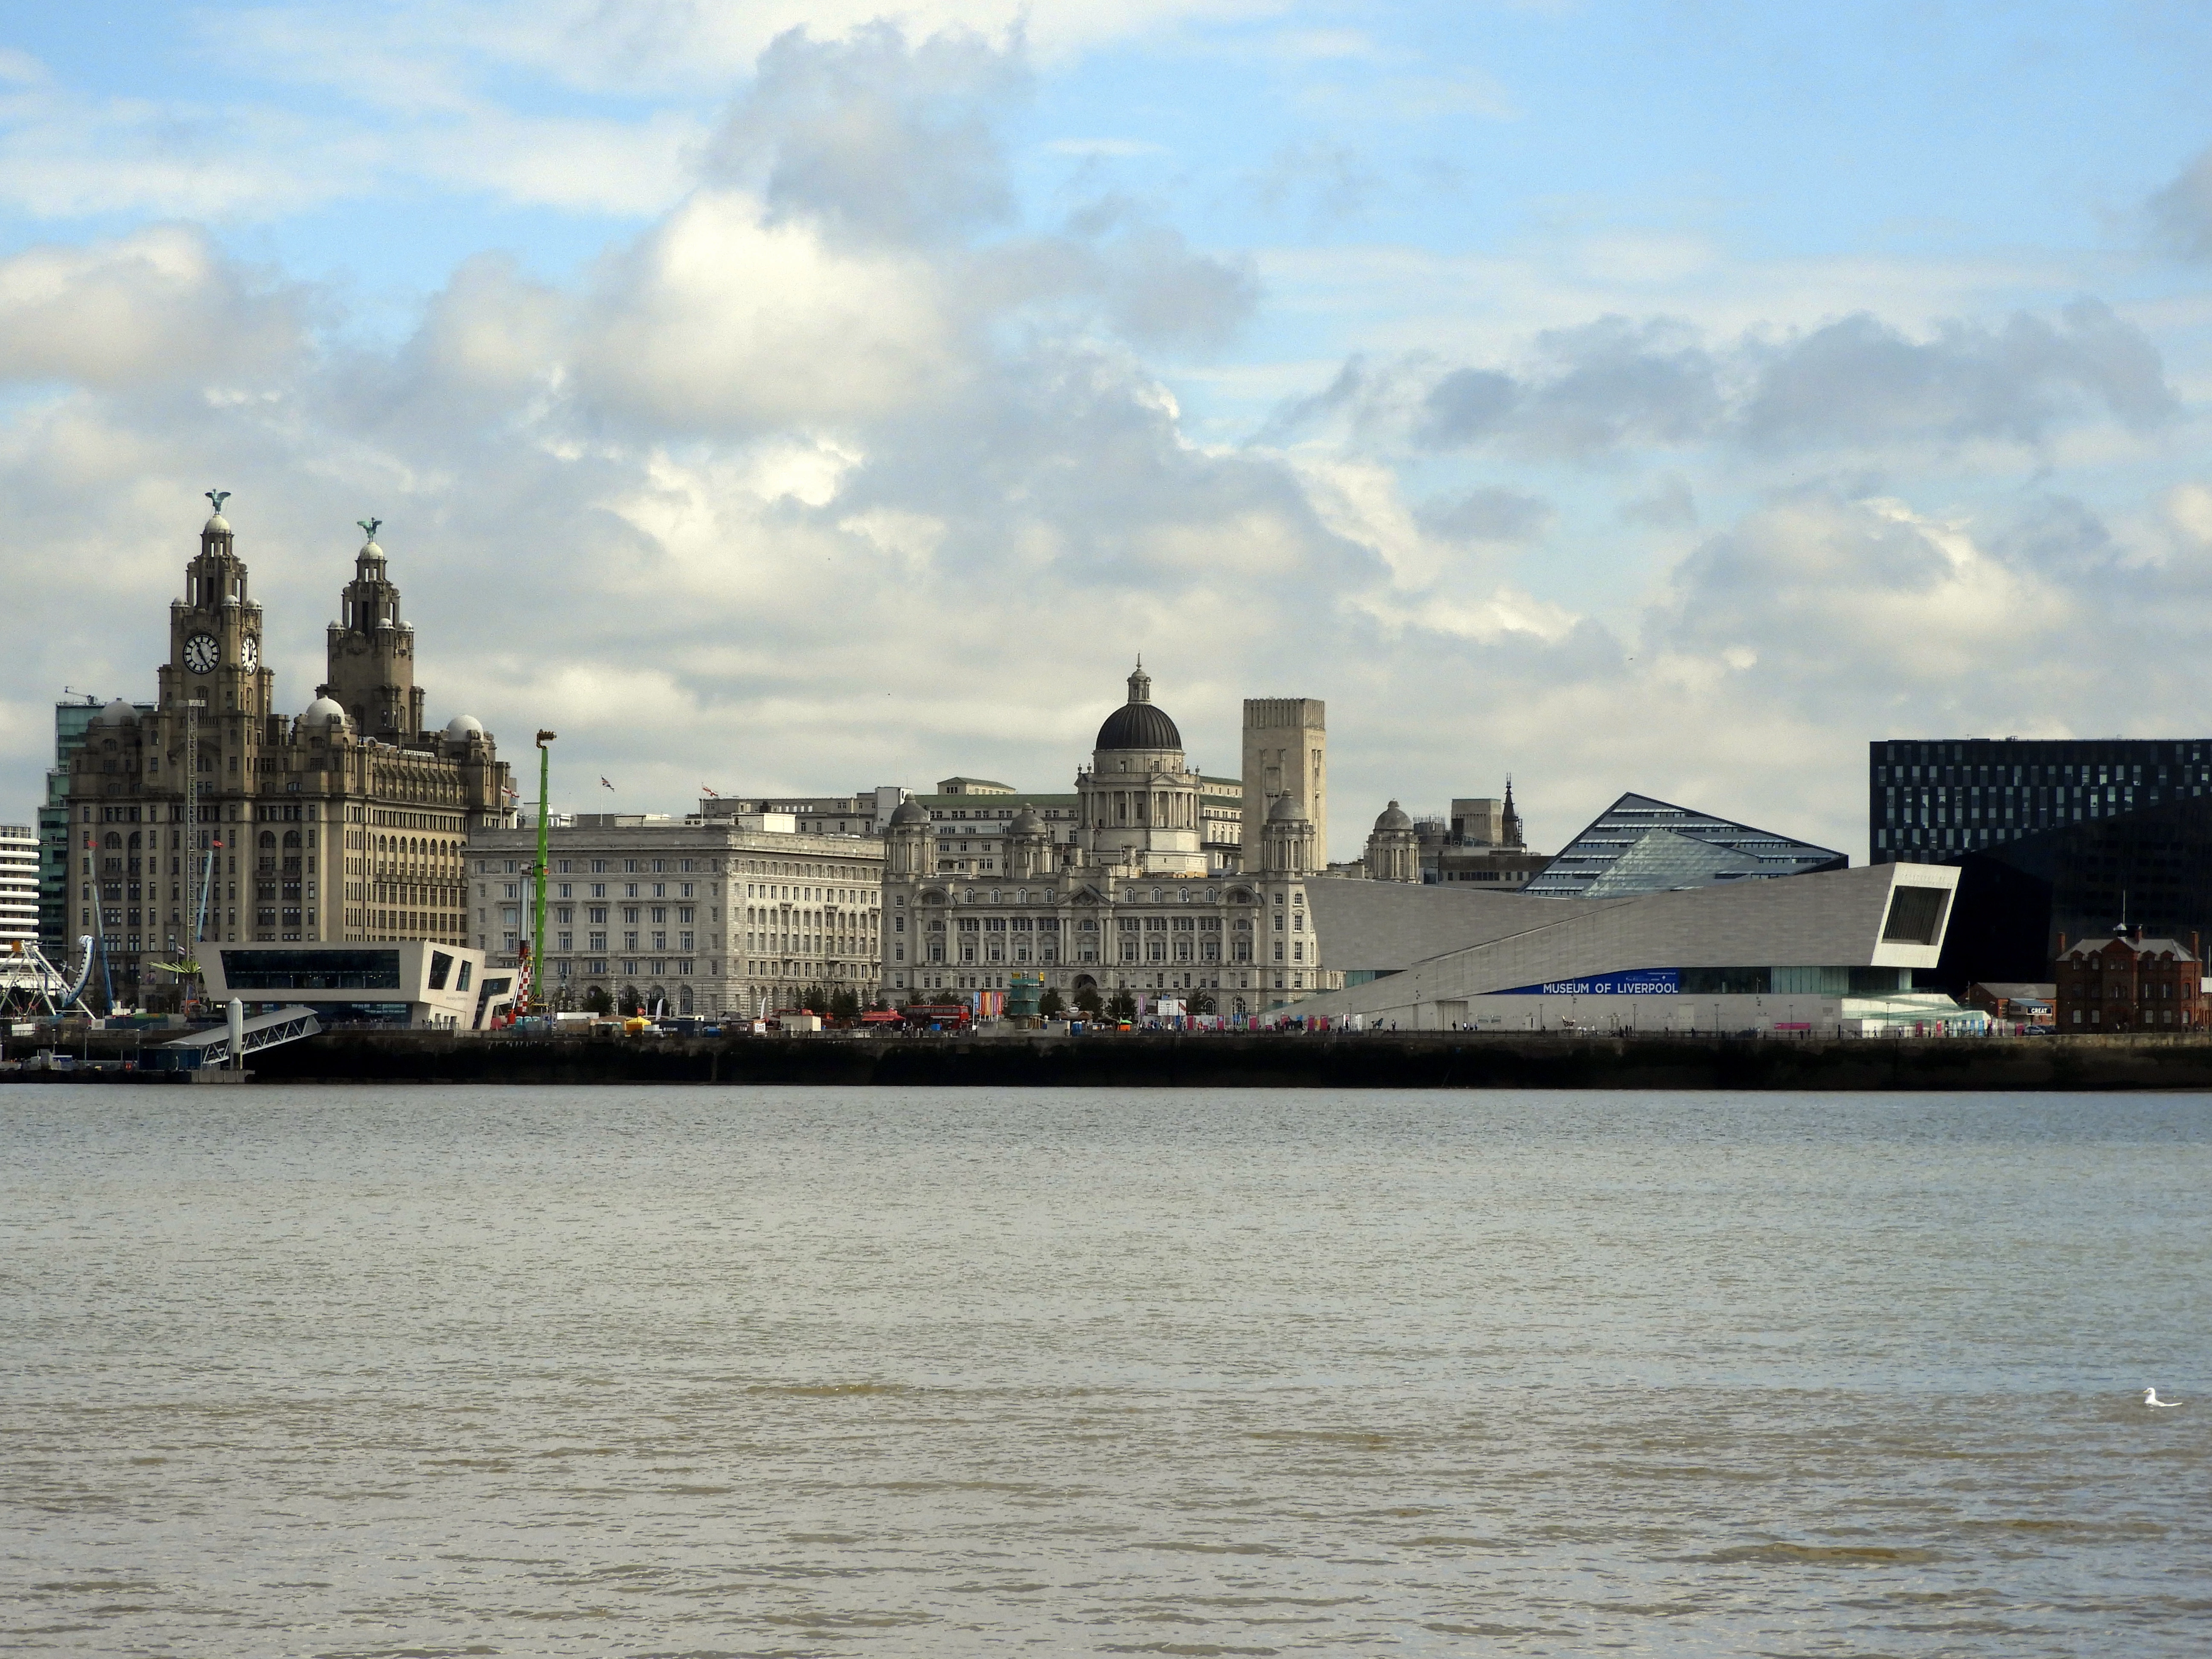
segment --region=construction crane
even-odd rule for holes
[[[208,706],[204,698],[194,697],[186,701],[185,805],[188,852],[198,850],[201,841],[207,842],[197,884],[195,923],[189,945],[172,945],[181,959],[174,963],[155,963],[155,969],[184,978],[201,975],[197,957],[198,945],[204,938],[209,896],[212,889],[216,853],[224,844],[212,831],[200,829],[198,718]]]
[[[556,740],[556,732],[539,729],[535,740],[540,757],[540,790],[535,860],[532,867],[534,879],[534,908],[530,946],[530,962],[525,986],[526,1011],[535,1013],[550,1006],[542,980],[547,903],[547,878],[550,870],[549,850],[550,809],[550,744]]]

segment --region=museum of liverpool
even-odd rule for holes
[[[1442,915],[1433,890],[1367,882],[1316,883],[1316,926],[1331,935],[1331,957],[1350,964],[1344,988],[1297,1003],[1296,1015],[1405,1030],[1706,1032],[1823,1036],[1944,1034],[1980,1029],[1985,1017],[1944,995],[1912,990],[1913,970],[1937,966],[1959,875],[1949,866],[1893,864],[1633,895],[1566,900],[1470,892]]]

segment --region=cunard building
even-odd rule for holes
[[[468,922],[463,851],[471,831],[509,823],[506,768],[478,721],[460,714],[440,730],[426,726],[424,690],[415,684],[415,641],[371,522],[327,638],[327,682],[296,718],[278,709],[275,672],[263,664],[263,617],[222,507],[224,492],[210,492],[216,504],[169,615],[170,649],[150,711],[120,698],[106,706],[70,764],[69,912],[76,932],[104,940],[118,1002],[144,1002],[163,988],[153,965],[193,954],[191,942],[434,939],[463,944]]]

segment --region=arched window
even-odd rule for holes
[[[123,848],[124,843],[122,836],[119,832],[111,830],[106,835],[103,845],[106,849],[120,852]]]
[[[300,832],[296,830],[289,830],[284,834],[283,845],[288,850],[296,850],[301,847],[301,843]]]
[[[272,850],[276,848],[277,842],[275,832],[265,830],[258,836],[258,845],[262,848]]]

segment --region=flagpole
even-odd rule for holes
[[[539,730],[535,738],[541,761],[540,794],[536,859],[533,867],[536,879],[531,965],[529,1011],[534,1012],[546,1006],[544,967],[549,858],[550,808],[550,744],[557,736],[551,731]]]

